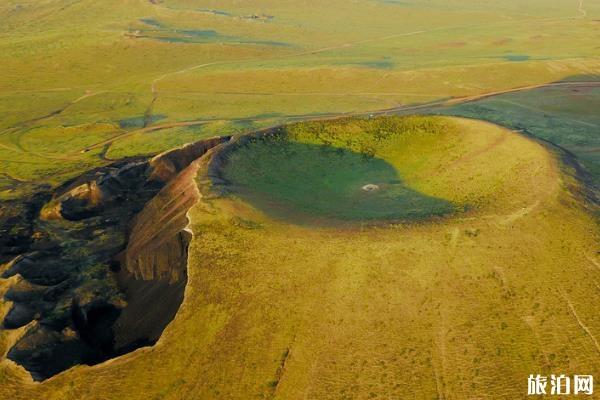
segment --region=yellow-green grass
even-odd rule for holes
[[[372,393],[381,397],[522,398],[526,373],[599,373],[595,335],[600,326],[592,304],[597,303],[595,269],[598,229],[564,188],[572,178],[562,175],[544,149],[510,133],[497,147],[480,152],[499,138],[489,126],[474,126],[457,158],[469,160],[455,164],[443,157],[428,167],[441,177],[403,170],[405,182],[416,191],[450,201],[476,204],[473,213],[419,226],[396,226],[338,231],[305,228],[274,220],[238,201],[223,199],[201,205],[193,213],[196,232],[203,232],[194,243],[187,300],[178,318],[157,346],[93,368],[77,368],[41,385],[30,385],[26,374],[4,360],[0,365],[0,398],[149,398],[367,398]],[[598,74],[598,3],[570,1],[504,1],[487,4],[472,0],[400,2],[371,0],[326,2],[205,0],[125,1],[7,0],[0,7],[0,200],[27,196],[40,182],[56,185],[112,158],[152,153],[209,135],[234,133],[287,121],[289,116],[373,110],[548,82],[579,74]],[[287,43],[275,46],[214,41],[209,43],[173,43],[134,37],[148,17],[175,29],[214,30],[228,37]],[[150,125],[192,120],[220,120],[201,127],[141,131],[138,126],[121,126],[121,121],[142,120],[148,113]],[[84,153],[85,148],[111,138],[113,128],[118,140]],[[276,17],[265,21],[242,17],[262,13]],[[6,350],[8,332],[0,332],[0,350]],[[231,16],[218,15],[205,10],[223,10]],[[288,361],[277,371],[290,348]]]
[[[303,222],[316,218],[351,221],[391,219],[402,220],[416,220],[450,213],[461,206],[414,190],[403,182],[405,169],[419,169],[429,172],[421,166],[427,160],[436,159],[428,151],[443,142],[442,153],[458,144],[447,144],[446,137],[452,135],[452,127],[434,118],[379,118],[371,120],[356,119],[301,123],[280,129],[273,134],[250,139],[247,143],[236,144],[228,156],[222,175],[231,191],[269,213],[274,213],[283,218],[292,216]],[[420,154],[420,160],[415,160],[412,154]]]
[[[480,178],[473,189],[468,181],[474,177],[458,172],[464,162],[464,149],[473,145],[464,139],[485,141],[489,138],[477,138],[476,128],[465,120],[460,128],[472,130],[471,135],[456,135],[457,126],[451,120],[428,117],[380,117],[373,119],[347,119],[293,124],[279,129],[275,133],[235,145],[223,168],[223,178],[227,181],[229,190],[269,213],[306,222],[320,218],[352,221],[389,219],[406,220],[417,220],[467,209],[481,203],[495,187],[507,179],[502,170],[489,169],[486,184]],[[505,138],[500,134],[496,142],[490,142],[489,147],[499,146]],[[375,190],[369,191],[363,188],[369,185],[376,185]]]
[[[147,133],[139,132],[115,143],[110,148],[106,155],[111,159],[117,159],[125,157],[156,154],[165,150],[165,149],[178,147],[187,143],[195,142],[208,137],[221,136],[243,132],[258,127],[251,124],[241,123],[227,123],[220,121],[214,121],[195,126],[171,128]]]
[[[598,132],[600,125],[600,115],[597,111],[600,107],[600,84],[581,84],[570,86],[547,87],[505,94],[470,103],[466,103],[435,110],[433,112],[483,119],[519,130],[557,146],[570,153],[569,157],[575,157],[582,173],[581,178],[596,188],[600,187],[600,157],[598,151],[600,147],[600,136]]]
[[[442,143],[418,144],[424,155],[418,168],[409,168],[418,158],[406,159],[405,180],[413,189],[453,201],[473,195],[481,200],[471,212],[418,224],[330,227],[304,226],[276,219],[234,196],[215,197],[203,166],[198,181],[205,198],[189,213],[195,235],[190,249],[188,286],[181,309],[156,345],[94,367],[79,366],[38,385],[31,382],[26,373],[5,361],[0,362],[0,396],[9,398],[84,399],[237,399],[270,398],[278,399],[457,398],[515,399],[525,397],[529,373],[600,374],[597,342],[600,320],[591,305],[599,301],[597,260],[598,225],[566,188],[573,178],[560,169],[556,157],[542,145],[494,125],[471,120],[445,119],[437,121],[454,126]]]
[[[366,111],[548,82],[572,75],[598,73],[597,41],[599,8],[585,1],[583,14],[573,2],[560,1],[530,2],[525,5],[509,0],[483,8],[474,0],[446,2],[405,2],[362,0],[349,4],[342,0],[302,3],[293,1],[217,2],[208,0],[151,2],[142,0],[96,2],[92,1],[48,0],[41,2],[10,0],[0,5],[0,118],[1,173],[26,180],[28,184],[53,183],[43,171],[52,171],[52,176],[69,177],[87,167],[105,164],[102,154],[129,155],[165,150],[190,138],[187,131],[178,130],[171,135],[145,131],[115,139],[120,149],[81,154],[82,146],[94,142],[101,126],[148,117],[149,125],[192,120],[234,120],[224,131],[240,131],[238,118],[252,119],[250,127],[286,122],[287,117]],[[15,150],[13,140],[33,129],[47,132],[45,148],[50,155],[63,151],[74,163],[48,161],[44,156],[25,149]],[[59,137],[74,126],[90,126],[76,141],[64,141]],[[181,35],[188,31],[199,43],[174,43],[155,39]],[[1,181],[0,198],[22,195]],[[139,127],[121,127],[127,133]]]
[[[594,264],[598,238],[597,226],[568,194],[555,162],[540,146],[488,126],[463,124],[455,155],[402,171],[405,182],[416,191],[453,202],[473,203],[478,207],[469,214],[420,225],[344,229],[306,228],[274,220],[238,200],[222,199],[204,203],[192,212],[196,232],[187,298],[179,315],[157,346],[96,367],[79,367],[40,385],[29,384],[27,374],[5,361],[0,364],[0,398],[263,398],[366,398],[372,395],[425,398],[520,398],[524,393],[527,373],[598,373],[598,354],[594,342],[600,323],[592,306],[598,301]],[[59,183],[111,158],[156,152],[206,135],[231,133],[284,121],[290,116],[372,110],[553,81],[574,74],[598,74],[598,5],[585,0],[585,19],[574,1],[503,1],[484,5],[472,0],[392,3],[381,1],[331,2],[257,1],[165,1],[154,6],[150,1],[8,1],[0,7],[0,199],[27,196],[28,184]],[[281,41],[289,46],[222,43],[171,43],[132,37],[144,18],[153,18],[178,29],[217,30],[220,34],[257,41]],[[151,124],[192,120],[223,119],[201,128],[135,132],[139,127],[120,127],[120,121],[143,118],[148,111],[164,118]],[[125,134],[112,145],[81,153],[87,146],[106,140],[112,131]],[[239,17],[262,13],[276,16],[267,22]],[[224,10],[233,16],[202,12],[198,9]],[[6,350],[7,332],[1,332],[0,348]],[[64,108],[60,115],[37,119]],[[505,134],[507,139],[487,150]],[[245,125],[238,118],[254,120]]]

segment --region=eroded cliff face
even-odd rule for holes
[[[76,364],[94,364],[156,341],[179,309],[187,280],[186,261],[191,232],[187,231],[187,210],[198,201],[199,193],[194,183],[198,160],[210,149],[230,139],[216,138],[198,142],[159,155],[151,159],[129,159],[91,171],[50,192],[38,195],[35,204],[26,207],[27,213],[0,219],[4,229],[15,238],[1,241],[0,277],[11,282],[11,286],[4,296],[9,311],[0,316],[3,329],[15,330],[14,341],[6,356],[27,369],[35,380],[43,380]]]
[[[198,169],[198,160],[210,149],[222,143],[223,139],[217,138],[188,145],[153,158],[150,162],[151,172],[151,179],[167,182],[166,186],[146,204],[144,208],[134,219],[127,247],[122,257],[123,270],[139,280],[158,280],[169,283],[175,283],[185,278],[185,262],[187,255],[188,233],[184,232],[188,224],[187,211],[198,201],[200,194],[194,182],[194,178]],[[184,260],[182,266],[180,260]]]
[[[166,326],[174,317],[183,299],[184,289],[187,282],[187,269],[188,247],[192,234],[187,228],[189,221],[186,213],[201,197],[194,179],[197,173],[200,160],[209,150],[221,144],[227,139],[218,138],[192,144],[158,156],[150,161],[153,178],[164,180],[168,182],[155,197],[150,200],[139,214],[134,218],[128,244],[125,250],[118,258],[121,264],[121,269],[118,276],[120,285],[128,296],[128,305],[122,311],[114,326],[115,346],[126,348],[132,343],[152,343],[156,341]]]

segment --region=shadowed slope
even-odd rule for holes
[[[449,202],[421,194],[404,185],[395,168],[384,160],[364,153],[356,153],[343,148],[321,145],[299,143],[282,137],[267,137],[244,145],[230,155],[223,176],[230,184],[230,190],[256,206],[275,216],[300,222],[317,218],[349,220],[371,220],[380,219],[417,220],[451,212],[454,208]]]

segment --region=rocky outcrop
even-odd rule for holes
[[[192,164],[174,177],[146,206],[135,218],[127,247],[123,255],[123,272],[130,274],[136,279],[147,281],[157,280],[169,283],[174,283],[185,279],[186,273],[187,248],[191,234],[185,230],[188,224],[187,211],[199,200],[199,193],[193,179],[197,170],[196,162]]]
[[[91,171],[54,190],[44,208],[40,203],[35,211],[27,214],[27,221],[23,221],[18,231],[29,236],[20,240],[19,253],[1,268],[1,278],[7,279],[13,277],[14,285],[4,294],[4,300],[12,305],[2,322],[3,329],[22,329],[23,333],[8,352],[7,357],[26,368],[36,380],[42,380],[75,364],[84,363],[92,364],[110,357],[114,350],[111,327],[126,302],[110,269],[113,256],[123,250],[127,242],[128,222],[164,184],[147,180],[149,165],[147,160],[127,160]]]
[[[131,189],[136,188],[151,192],[160,189],[161,181],[149,179],[148,175],[151,169],[147,160],[142,161],[130,161],[122,163],[116,163],[109,167],[99,170],[91,177],[86,174],[68,185],[64,192],[59,191],[57,196],[43,208],[40,214],[41,219],[46,220],[65,219],[73,221],[86,219],[97,215],[123,201],[131,200],[130,196],[141,197]]]
[[[183,299],[184,288],[187,282],[187,269],[188,247],[192,234],[187,228],[188,224],[187,212],[201,198],[195,180],[201,158],[211,149],[230,139],[228,138],[217,138],[188,145],[158,156],[150,161],[153,171],[151,176],[155,179],[165,179],[169,182],[162,189],[133,220],[131,231],[126,249],[118,258],[121,264],[119,275],[119,282],[125,293],[129,303],[122,311],[114,326],[116,346],[127,347],[131,343],[152,343],[156,341],[168,323],[173,319]]]
[[[218,137],[210,139],[204,140],[181,147],[155,156],[150,162],[151,172],[150,179],[159,180],[163,182],[167,182],[197,159],[205,154],[207,151],[216,146],[229,141],[232,137]]]
[[[94,364],[155,342],[176,313],[182,300],[187,277],[187,249],[192,234],[186,229],[188,223],[186,213],[200,196],[193,180],[197,170],[196,160],[229,138],[214,138],[185,146],[159,155],[151,159],[129,159],[90,171],[54,190],[49,201],[48,193],[34,197],[35,202],[24,203],[18,208],[0,208],[0,230],[7,233],[0,238],[0,277],[14,282],[3,298],[11,306],[1,322],[2,329],[19,329],[23,330],[6,356],[26,368],[36,380],[43,380],[76,364]]]
[[[34,221],[38,212],[45,202],[49,199],[49,194],[44,192],[40,192],[27,201],[16,201],[16,200],[0,202],[0,264],[8,262],[16,256],[23,253],[28,250],[34,240]]]

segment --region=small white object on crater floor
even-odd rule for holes
[[[362,190],[367,192],[371,192],[379,190],[380,188],[378,185],[374,184],[368,184],[363,186],[362,185]]]

